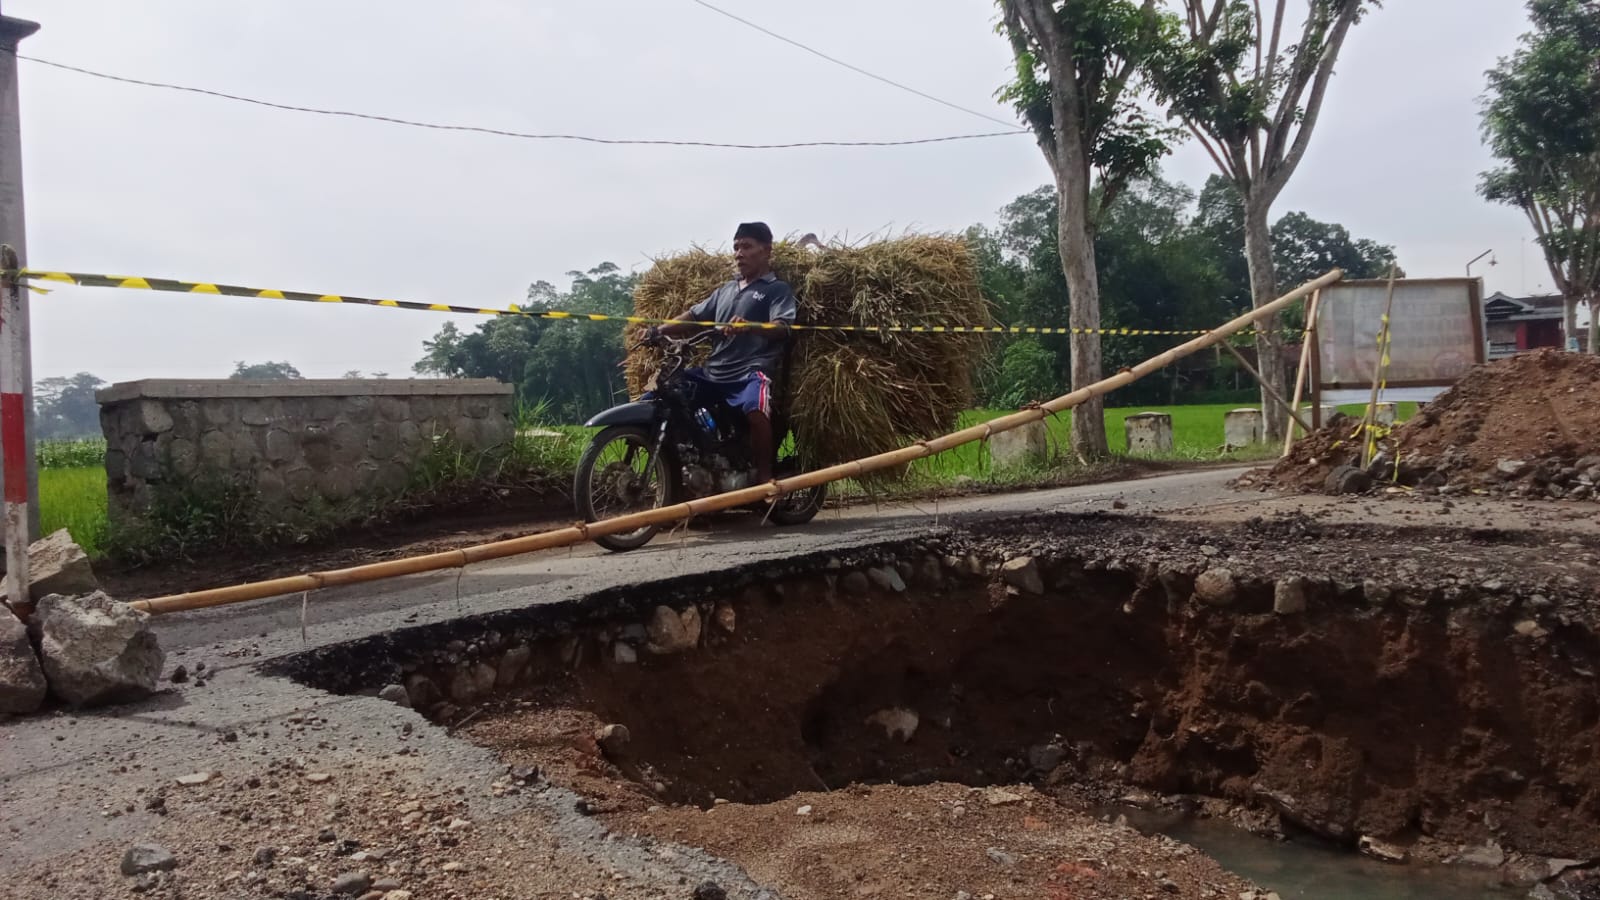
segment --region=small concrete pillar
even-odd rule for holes
[[[1008,431],[993,434],[988,440],[991,462],[997,468],[1013,468],[1046,462],[1049,455],[1049,438],[1047,424],[1039,420]]]
[[[1377,404],[1373,420],[1379,425],[1385,427],[1393,427],[1397,420],[1397,404],[1393,402],[1381,402]]]
[[[1320,407],[1320,421],[1322,425],[1327,425],[1334,415],[1338,413],[1338,406],[1331,404],[1322,404]],[[1307,423],[1312,423],[1314,405],[1308,405],[1303,408],[1302,416]]]
[[[1147,454],[1170,453],[1174,450],[1172,419],[1169,414],[1154,412],[1144,412],[1126,417],[1124,424],[1128,454]]]
[[[1226,413],[1224,419],[1225,445],[1231,449],[1248,447],[1262,442],[1264,433],[1264,418],[1260,409],[1253,408],[1239,408]]]

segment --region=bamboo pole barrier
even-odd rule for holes
[[[1273,388],[1265,381],[1255,367],[1249,363],[1242,353],[1229,342],[1225,341],[1220,345],[1234,356],[1239,363],[1259,384],[1268,397],[1285,409],[1291,422],[1288,427],[1292,430],[1297,423],[1303,428],[1307,427],[1306,423],[1299,415],[1295,407],[1291,405]]]
[[[1307,309],[1302,351],[1292,396],[1291,408],[1298,410],[1310,365],[1313,343],[1316,339],[1317,321],[1322,293],[1320,289],[1312,293]],[[1292,422],[1287,426],[1283,454],[1286,458],[1291,453],[1295,437],[1295,426]]]
[[[1363,417],[1361,433],[1363,440],[1362,468],[1367,468],[1371,464],[1374,447],[1374,442],[1371,437],[1371,430],[1375,421],[1377,403],[1380,396],[1381,377],[1385,367],[1385,361],[1388,357],[1388,343],[1397,272],[1397,264],[1392,262],[1388,280],[1387,297],[1378,335],[1378,355],[1374,365],[1370,399]]]
[[[716,511],[738,507],[847,478],[855,478],[873,471],[895,467],[1040,420],[1125,386],[1195,352],[1220,342],[1262,318],[1277,312],[1317,289],[1342,279],[1343,271],[1335,269],[1274,301],[1120,373],[1038,405],[928,441],[762,485],[633,514],[502,541],[409,558],[131,602],[130,606],[155,615],[194,610],[451,568],[584,542],[599,536],[629,532],[647,525],[660,525]]]

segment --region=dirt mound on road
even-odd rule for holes
[[[1390,483],[1440,489],[1475,490],[1529,497],[1584,500],[1595,497],[1600,477],[1600,357],[1547,350],[1524,354],[1472,368],[1457,384],[1379,442],[1380,454],[1369,472],[1378,486]],[[1328,426],[1298,444],[1291,455],[1266,472],[1252,473],[1240,485],[1262,484],[1288,490],[1323,490],[1331,472],[1342,466],[1360,464],[1362,438],[1359,421],[1337,417]]]

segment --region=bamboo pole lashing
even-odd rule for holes
[[[130,606],[154,614],[194,610],[388,578],[452,568],[579,543],[605,535],[630,532],[648,525],[660,525],[699,515],[747,505],[846,478],[856,478],[876,470],[895,467],[1046,418],[1123,387],[1197,351],[1216,344],[1253,323],[1344,277],[1341,270],[1335,269],[1272,302],[1241,315],[1227,323],[1111,376],[1043,403],[935,438],[893,450],[766,484],[609,519],[486,544],[398,560],[136,601]]]

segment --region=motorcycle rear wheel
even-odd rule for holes
[[[774,523],[781,526],[796,526],[806,524],[816,516],[825,502],[827,491],[827,483],[788,494],[778,500],[767,517]],[[791,458],[780,462],[775,473],[779,478],[792,477],[802,471],[797,459]]]
[[[667,448],[652,453],[655,437],[654,431],[639,426],[623,425],[608,427],[595,435],[579,460],[574,479],[574,497],[578,512],[587,523],[675,504],[678,496],[677,469]],[[660,527],[649,524],[629,532],[594,537],[595,543],[614,552],[624,552],[642,547],[654,537]]]

